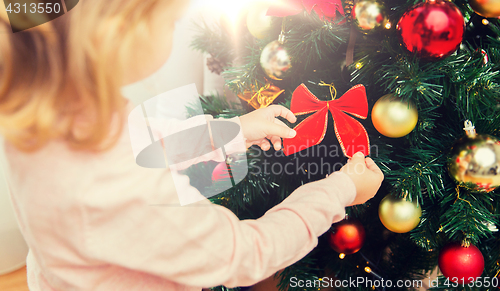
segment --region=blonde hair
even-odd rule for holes
[[[120,88],[123,84],[123,73],[125,59],[133,57],[131,48],[135,42],[147,40],[141,39],[150,28],[148,19],[159,9],[166,9],[165,4],[171,5],[172,0],[82,0],[77,6],[63,16],[37,27],[16,33],[12,33],[6,13],[0,15],[0,131],[8,141],[22,151],[31,151],[39,149],[53,139],[62,139],[72,148],[78,150],[103,150],[113,146],[121,133],[124,120],[126,100],[121,96]]]

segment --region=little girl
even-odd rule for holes
[[[150,75],[164,63],[170,51],[174,23],[186,6],[184,0],[83,0],[68,13],[52,21],[28,30],[13,34],[4,9],[0,15],[0,127],[6,141],[7,175],[13,202],[22,232],[30,248],[27,258],[28,285],[31,291],[196,290],[223,284],[229,287],[251,285],[298,261],[316,246],[318,237],[329,229],[332,223],[344,219],[345,206],[363,203],[375,194],[384,176],[373,161],[358,153],[341,170],[322,180],[304,185],[259,219],[241,221],[231,212],[206,200],[181,207],[176,190],[195,195],[198,191],[189,184],[189,179],[169,170],[141,168],[135,163],[127,130],[127,102],[120,94],[120,87]],[[294,132],[276,119],[279,115],[294,123],[296,119],[288,109],[280,106],[271,106],[231,120],[240,124],[247,146],[257,144],[266,150],[273,146],[279,150],[282,138],[294,137]],[[160,200],[167,206],[152,206],[150,202]],[[173,178],[183,183],[174,185]]]

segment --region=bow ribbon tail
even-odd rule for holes
[[[334,121],[334,127],[337,138],[344,154],[346,157],[350,158],[357,152],[363,152],[366,157],[370,154],[369,138],[367,133],[363,125],[353,118],[344,113],[338,109],[330,106],[330,111],[332,114]]]
[[[283,144],[283,150],[286,156],[291,155],[295,153],[303,150],[315,145],[319,144],[323,140],[326,133],[328,122],[327,118],[328,116],[328,108],[324,106],[324,108],[315,113],[307,118],[297,125],[294,129],[297,133],[295,137],[290,139],[284,139]]]

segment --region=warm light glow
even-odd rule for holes
[[[367,266],[367,267],[364,268],[365,272],[370,273],[371,273],[371,268]]]
[[[346,255],[344,253],[340,253],[339,256],[340,259],[344,259]]]
[[[385,26],[386,29],[390,29],[392,26],[393,25],[389,22],[387,22]]]
[[[207,1],[208,3],[201,1],[198,2],[203,2],[203,6],[208,6],[209,10],[213,10],[218,12],[222,16],[226,18],[232,25],[237,25],[238,21],[242,16],[243,12],[247,11],[249,7],[255,4],[264,3],[275,3],[279,0],[236,0],[238,1],[232,0],[210,0],[212,1]]]
[[[487,19],[483,19],[482,22],[483,25],[488,25],[489,23],[489,21]]]
[[[357,69],[361,69],[363,65],[362,64],[358,62],[358,64],[357,62],[355,66],[356,68]]]

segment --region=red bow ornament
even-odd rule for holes
[[[331,113],[334,121],[334,129],[344,155],[350,158],[358,151],[362,152],[367,156],[370,152],[369,140],[368,135],[363,125],[353,118],[346,114],[347,113],[362,119],[366,119],[368,112],[368,106],[365,87],[362,85],[356,85],[349,90],[340,98],[329,101],[321,101],[313,94],[308,89],[303,83],[293,92],[290,109],[295,115],[313,114],[298,124],[294,129],[298,133],[293,139],[284,139],[284,152],[287,156],[318,144],[323,140],[326,133],[328,122],[328,110]]]
[[[325,18],[330,21],[335,19],[337,10],[344,17],[344,12],[341,0],[286,0],[284,1],[280,1],[276,4],[272,5],[267,12],[268,16],[284,17],[298,14],[304,9],[310,14],[313,9],[322,20]]]

